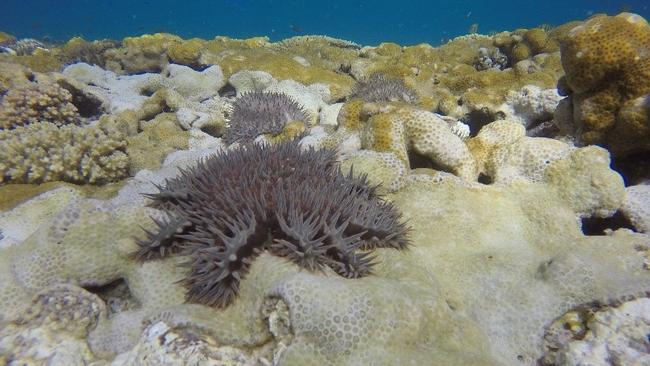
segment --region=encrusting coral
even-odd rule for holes
[[[31,83],[26,86],[12,89],[5,95],[0,106],[0,129],[7,129],[39,122],[50,122],[58,126],[78,122],[80,118],[79,112],[72,102],[72,96],[70,92],[57,84],[51,83]]]
[[[126,144],[121,134],[109,128],[103,128],[98,126],[84,127],[73,125],[58,126],[50,122],[41,122],[15,128],[11,130],[0,130],[0,143],[3,147],[0,151],[0,183],[40,183],[52,181],[65,181],[75,183],[101,184],[127,177],[129,160],[124,151]]]
[[[363,176],[344,175],[336,163],[334,150],[308,150],[303,152],[296,139],[272,146],[253,144],[245,145],[227,153],[220,153],[203,161],[195,168],[181,172],[179,177],[167,181],[158,193],[149,195],[153,200],[153,207],[165,210],[169,217],[154,221],[159,229],[147,232],[147,238],[139,241],[140,250],[134,253],[135,258],[142,260],[166,257],[170,254],[180,253],[188,257],[190,272],[184,281],[188,288],[187,300],[213,306],[224,307],[233,302],[241,282],[254,258],[265,249],[276,255],[287,258],[302,267],[312,271],[330,267],[341,276],[353,278],[369,275],[373,262],[369,253],[360,251],[383,247],[403,249],[408,245],[407,228],[392,205],[380,199]]]
[[[281,133],[287,123],[298,121],[307,123],[310,119],[304,108],[290,97],[283,93],[254,92],[250,92],[241,96],[234,102],[230,116],[229,126],[223,138],[226,143],[242,142],[243,143],[250,142],[260,135],[265,134],[277,135]]]

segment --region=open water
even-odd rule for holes
[[[396,42],[405,45],[425,42],[436,45],[456,36],[476,30],[484,34],[506,30],[535,27],[542,24],[557,25],[575,19],[583,19],[594,13],[614,14],[623,11],[630,11],[650,19],[650,0],[620,1],[609,0],[597,1],[582,0],[502,1],[468,0],[444,1],[409,0],[383,0],[379,1],[339,0],[318,1],[310,0],[212,0],[187,1],[165,0],[0,0],[0,29],[21,38],[27,37],[61,42],[77,35],[89,40],[108,38],[116,39],[146,33],[167,32],[186,37],[212,38],[217,35],[245,38],[255,36],[268,36],[274,41],[302,34],[321,34],[350,40],[365,45],[372,45],[388,41]]]

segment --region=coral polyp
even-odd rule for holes
[[[304,110],[302,106],[287,95],[283,93],[273,92],[250,92],[241,96],[234,102],[227,132],[223,137],[224,141],[229,144],[236,142],[250,142],[260,135],[265,134],[277,135],[281,132],[286,124],[293,121],[299,121],[306,122],[310,120],[308,113]]]
[[[148,195],[152,200],[152,206],[164,210],[169,218],[154,220],[158,231],[147,231],[147,238],[138,241],[140,248],[133,256],[140,261],[161,258],[176,253],[187,258],[188,275],[183,281],[188,290],[186,296],[188,301],[223,308],[234,300],[241,282],[255,257],[263,251],[285,258],[310,271],[321,271],[328,267],[347,279],[361,277],[370,274],[374,261],[370,251],[379,247],[401,249],[408,247],[408,228],[392,204],[381,199],[365,177],[342,173],[336,161],[336,153],[332,150],[302,150],[297,140],[272,145],[248,144],[209,157],[193,168],[181,171],[178,177],[167,180],[157,193]]]

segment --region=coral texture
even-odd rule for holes
[[[250,142],[260,135],[265,134],[277,135],[281,132],[286,124],[293,121],[299,121],[308,122],[310,118],[301,105],[285,94],[280,93],[251,92],[243,95],[234,102],[229,122],[229,127],[224,136],[224,141],[229,144],[236,142]]]
[[[585,308],[572,311],[564,315],[550,327],[545,336],[545,346],[547,350],[542,365],[591,365],[596,366],[621,365],[643,365],[650,364],[650,353],[648,352],[650,327],[650,299],[644,297],[617,304],[593,309]]]
[[[637,231],[645,233],[650,232],[650,185],[649,183],[625,187],[626,195],[625,202],[620,209],[622,214],[627,218]]]
[[[373,262],[369,253],[358,251],[383,247],[404,248],[408,245],[407,228],[392,205],[381,200],[363,178],[343,175],[335,161],[335,151],[322,150],[302,152],[297,140],[293,140],[270,147],[252,144],[204,160],[196,168],[182,172],[180,177],[167,181],[159,193],[150,195],[156,208],[165,209],[169,218],[155,220],[157,231],[147,231],[147,238],[138,242],[141,248],[134,256],[141,260],[165,257],[169,254],[180,252],[189,258],[190,273],[185,280],[188,300],[212,306],[225,307],[234,300],[240,284],[255,256],[265,249],[276,255],[287,258],[302,267],[312,271],[329,267],[342,276],[352,278],[369,275]]]
[[[616,16],[597,16],[572,29],[562,41],[562,63],[566,72],[566,79],[560,82],[568,87],[573,106],[574,123],[576,124],[578,136],[583,143],[605,143],[615,155],[624,155],[650,149],[648,144],[650,134],[650,53],[647,48],[650,43],[650,26],[645,19],[635,14],[622,13]]]
[[[30,124],[40,122],[50,122],[58,126],[78,122],[80,117],[77,109],[72,103],[72,96],[69,91],[56,84],[50,83],[43,84],[39,83],[32,83],[27,86],[19,88],[11,89],[4,97],[0,106],[0,129],[6,129]]]
[[[393,152],[405,163],[409,164],[409,153],[416,153],[426,158],[430,161],[464,179],[470,181],[476,180],[478,176],[475,160],[460,137],[456,135],[446,121],[432,113],[409,106],[400,106],[387,110],[387,113],[374,114],[366,123],[362,136],[362,147],[378,151]]]
[[[89,363],[94,357],[86,342],[86,336],[96,325],[103,311],[105,315],[105,304],[99,297],[75,286],[61,285],[56,285],[38,294],[33,300],[29,310],[24,317],[8,324],[0,330],[0,363],[7,365],[53,364],[66,365],[80,365]]]
[[[75,183],[83,183],[100,184],[121,179],[127,176],[129,160],[124,151],[126,144],[122,135],[112,129],[97,127],[80,127],[75,125],[57,126],[49,121],[20,127],[10,130],[0,130],[0,182],[23,183],[40,183],[59,180]]]
[[[551,35],[541,28],[535,28],[531,29],[523,29],[512,32],[504,32],[494,36],[494,45],[507,54],[511,66],[523,60],[529,59],[538,54],[555,52],[559,50],[559,46],[557,41],[551,37]]]

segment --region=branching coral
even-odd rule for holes
[[[54,123],[45,122],[18,127],[12,130],[0,130],[0,182],[25,183],[40,183],[59,180],[69,182],[99,184],[127,177],[129,159],[123,151],[126,143],[121,135],[115,131],[98,127],[81,127],[74,125],[58,127]]]
[[[166,181],[158,193],[150,195],[156,208],[164,209],[169,215],[168,219],[156,221],[158,231],[147,231],[147,238],[139,241],[140,248],[133,256],[141,260],[163,257],[176,251],[189,258],[186,265],[191,269],[184,282],[188,290],[186,296],[189,301],[220,307],[228,306],[235,298],[241,281],[255,257],[264,250],[288,259],[311,272],[329,267],[343,277],[354,278],[369,274],[373,265],[372,256],[366,251],[379,247],[403,249],[408,245],[407,233],[408,229],[393,206],[379,198],[374,187],[369,186],[364,176],[344,175],[336,163],[334,150],[302,150],[297,140],[271,146],[252,144],[213,156],[203,161],[195,168],[182,171],[179,177]]]
[[[255,139],[259,135],[268,133],[274,135],[280,134],[286,124],[293,121],[299,121],[308,122],[310,118],[302,106],[284,93],[251,92],[243,95],[235,101],[230,118],[229,127],[224,137],[224,141],[229,144],[236,142],[249,142]]]
[[[3,99],[0,105],[0,129],[6,129],[38,122],[51,122],[59,126],[62,125],[77,122],[80,117],[77,109],[72,103],[73,98],[70,92],[58,85],[49,83],[43,84],[37,83],[33,83],[26,86],[10,90]]]

